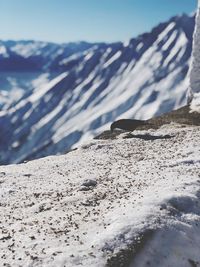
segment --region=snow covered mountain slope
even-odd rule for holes
[[[200,181],[199,173],[200,165],[200,127],[168,124],[158,130],[136,131],[132,137],[127,138],[128,133],[120,135],[117,140],[95,140],[66,155],[60,156],[52,156],[22,164],[0,167],[0,218],[1,222],[0,243],[0,265],[16,267],[22,266],[45,267],[73,267],[77,266],[90,267],[154,267],[161,266],[188,267],[200,265],[200,195],[199,191]],[[152,137],[145,141],[145,136]]]
[[[38,85],[38,80],[42,81],[45,75],[46,79],[44,82],[47,82],[63,71],[60,68],[59,62],[65,58],[70,56],[78,52],[80,53],[86,50],[95,45],[84,42],[63,44],[57,44],[44,42],[28,41],[0,41],[0,92],[3,90],[4,95],[6,91],[12,91],[8,98],[7,104],[10,104],[11,101],[15,101],[19,99],[20,93],[24,93],[22,92],[32,90]],[[0,98],[0,103],[1,109],[5,101]],[[8,108],[6,106],[4,109]]]
[[[183,16],[173,17],[170,21],[160,24],[149,33],[145,33],[137,38],[131,39],[129,43],[99,44],[92,45],[69,55],[58,57],[54,60],[50,60],[48,65],[44,65],[45,70],[55,70],[59,73],[45,85],[37,86],[25,93],[21,100],[3,110],[0,114],[1,136],[0,142],[1,158],[2,163],[18,162],[43,156],[64,152],[92,137],[108,127],[111,122],[119,117],[145,119],[179,107],[186,103],[186,93],[189,80],[187,76],[192,47],[192,37],[194,26],[194,17]],[[28,57],[30,50],[19,55]],[[16,48],[11,51],[18,53],[21,49]],[[48,53],[47,58],[52,55]]]

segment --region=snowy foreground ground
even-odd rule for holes
[[[138,267],[145,266],[196,267],[200,265],[200,127],[189,126],[185,127],[178,125],[172,124],[163,126],[158,130],[136,131],[131,135],[126,133],[120,134],[116,140],[97,140],[63,156],[48,157],[23,164],[0,167],[0,266],[64,266],[68,267],[75,266],[116,266]]]

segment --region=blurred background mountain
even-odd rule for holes
[[[192,38],[194,27],[194,15],[183,14],[172,18],[165,22],[159,24],[151,30],[125,42],[73,42],[61,44],[52,42],[30,41],[0,41],[0,105],[1,109],[0,116],[1,135],[0,142],[0,161],[4,164],[19,162],[53,154],[64,153],[77,146],[108,128],[111,122],[119,118],[126,118],[147,119],[182,106],[186,104],[186,93],[189,83],[188,72],[192,48]]]

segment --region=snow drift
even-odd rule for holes
[[[122,134],[115,140],[95,140],[66,155],[48,157],[23,164],[4,166],[0,166],[0,218],[1,222],[0,247],[0,265],[11,266],[39,266],[55,266],[60,267],[87,266],[132,267],[161,266],[165,267],[170,266],[183,267],[199,266],[200,262],[199,246],[200,242],[200,198],[199,191],[200,181],[199,177],[200,159],[200,126],[184,126],[172,124],[163,126],[158,130],[135,131],[132,135]],[[151,137],[146,141],[145,136]]]

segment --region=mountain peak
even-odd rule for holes
[[[2,81],[1,88],[9,87],[14,92],[19,88],[24,88],[25,92],[22,98],[11,104],[3,106],[4,111],[0,115],[1,134],[0,147],[2,152],[1,163],[19,162],[57,153],[63,153],[91,138],[110,126],[113,121],[120,119],[147,119],[186,104],[186,93],[188,86],[187,74],[192,48],[192,31],[194,27],[194,17],[181,16],[172,18],[168,21],[160,24],[150,32],[142,34],[125,45],[121,42],[108,44],[103,43],[93,44],[83,42],[74,44],[72,43],[64,45],[39,43],[30,41],[26,44],[16,43],[7,48],[8,58],[0,58],[0,70],[7,75]]]

